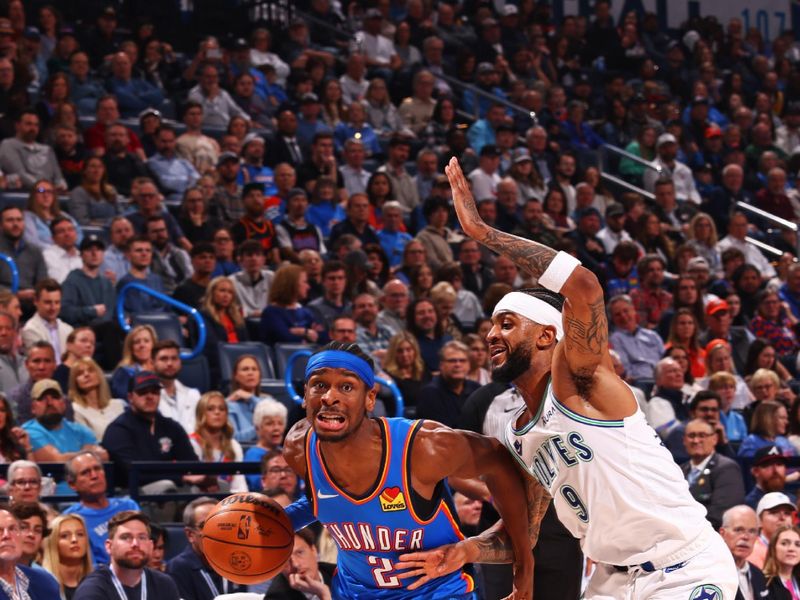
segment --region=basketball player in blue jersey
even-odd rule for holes
[[[580,542],[585,555],[598,563],[585,595],[586,600],[734,600],[738,584],[737,570],[724,543],[705,518],[705,509],[693,500],[681,471],[644,417],[628,385],[615,374],[608,348],[608,328],[602,288],[594,275],[569,254],[496,230],[483,222],[456,158],[446,167],[460,224],[468,235],[515,262],[524,275],[537,278],[541,288],[507,294],[495,307],[488,339],[494,378],[513,382],[527,404],[512,416],[505,433],[506,445],[522,469],[550,492],[560,520]],[[439,576],[467,562],[491,562],[508,553],[508,540],[500,530],[431,552],[410,553],[400,558],[409,576],[422,576],[411,585],[425,585],[426,577]],[[536,518],[542,511],[530,512]]]
[[[369,418],[377,393],[372,360],[356,345],[333,342],[311,357],[306,367],[304,403],[307,417],[292,428],[286,439],[283,456],[298,475],[307,479],[306,497],[287,508],[296,530],[318,519],[338,545],[337,571],[332,582],[332,598],[456,600],[475,598],[473,579],[459,568],[439,578],[429,578],[409,592],[409,580],[400,577],[395,565],[400,554],[439,547],[462,540],[445,477],[467,478],[483,477],[493,495],[497,507],[511,533],[509,544],[514,557],[514,598],[531,598],[533,567],[529,521],[522,478],[501,443],[469,432],[454,431],[436,422]]]

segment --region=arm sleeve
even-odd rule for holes
[[[314,515],[309,501],[305,495],[285,508],[285,510],[291,521],[295,531],[303,528],[316,521],[317,519]]]
[[[77,326],[89,322],[96,316],[96,312],[93,306],[85,305],[81,304],[80,289],[69,276],[62,287],[62,306],[60,315],[62,319],[74,326]]]
[[[90,220],[89,211],[89,200],[85,192],[82,187],[76,188],[69,194],[68,207],[70,215],[80,224],[88,224]]]

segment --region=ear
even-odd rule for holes
[[[373,411],[376,401],[377,394],[379,390],[379,385],[375,384],[367,393],[365,408],[369,412]]]
[[[111,553],[111,539],[106,539],[104,543],[106,551],[110,556]]]
[[[555,346],[557,342],[556,335],[556,328],[550,325],[541,326],[541,329],[535,339],[536,349],[545,350]]]

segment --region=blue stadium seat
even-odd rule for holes
[[[237,359],[241,356],[247,354],[255,355],[261,369],[263,379],[271,379],[275,378],[275,372],[272,364],[271,355],[268,347],[264,344],[260,342],[243,342],[235,343],[219,342],[218,348],[220,371],[220,386],[225,389],[230,383],[233,371],[233,367]]]
[[[286,406],[289,412],[287,422],[287,427],[291,427],[296,422],[305,416],[304,411],[301,406],[293,401],[290,396],[285,387],[285,383],[283,380],[271,379],[266,379],[261,381],[261,389],[262,393],[268,394]],[[302,390],[298,390],[298,394],[302,394]]]
[[[188,543],[184,529],[183,523],[163,523],[162,526],[166,531],[166,538],[164,560],[167,561],[173,558],[179,554],[187,547]]]
[[[179,381],[185,385],[197,389],[202,393],[209,391],[210,387],[210,375],[208,362],[205,356],[201,354],[194,358],[189,360],[182,360],[182,368],[178,376]]]
[[[132,316],[131,326],[146,325],[151,325],[155,330],[159,340],[171,339],[178,343],[180,346],[184,346],[184,339],[181,327],[181,323],[176,315],[171,313],[140,313]]]
[[[279,343],[274,345],[273,349],[275,354],[276,364],[276,372],[278,378],[283,378],[285,373],[289,358],[298,350],[309,350],[314,351],[316,347],[301,343]],[[300,357],[294,364],[292,378],[295,381],[301,381],[303,378],[307,357]]]

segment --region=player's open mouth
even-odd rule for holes
[[[491,361],[494,363],[498,362],[501,357],[505,354],[506,350],[505,346],[490,346],[489,350]]]
[[[333,413],[319,413],[316,418],[317,424],[323,429],[331,431],[337,431],[343,428],[345,423],[345,417],[341,415]]]

